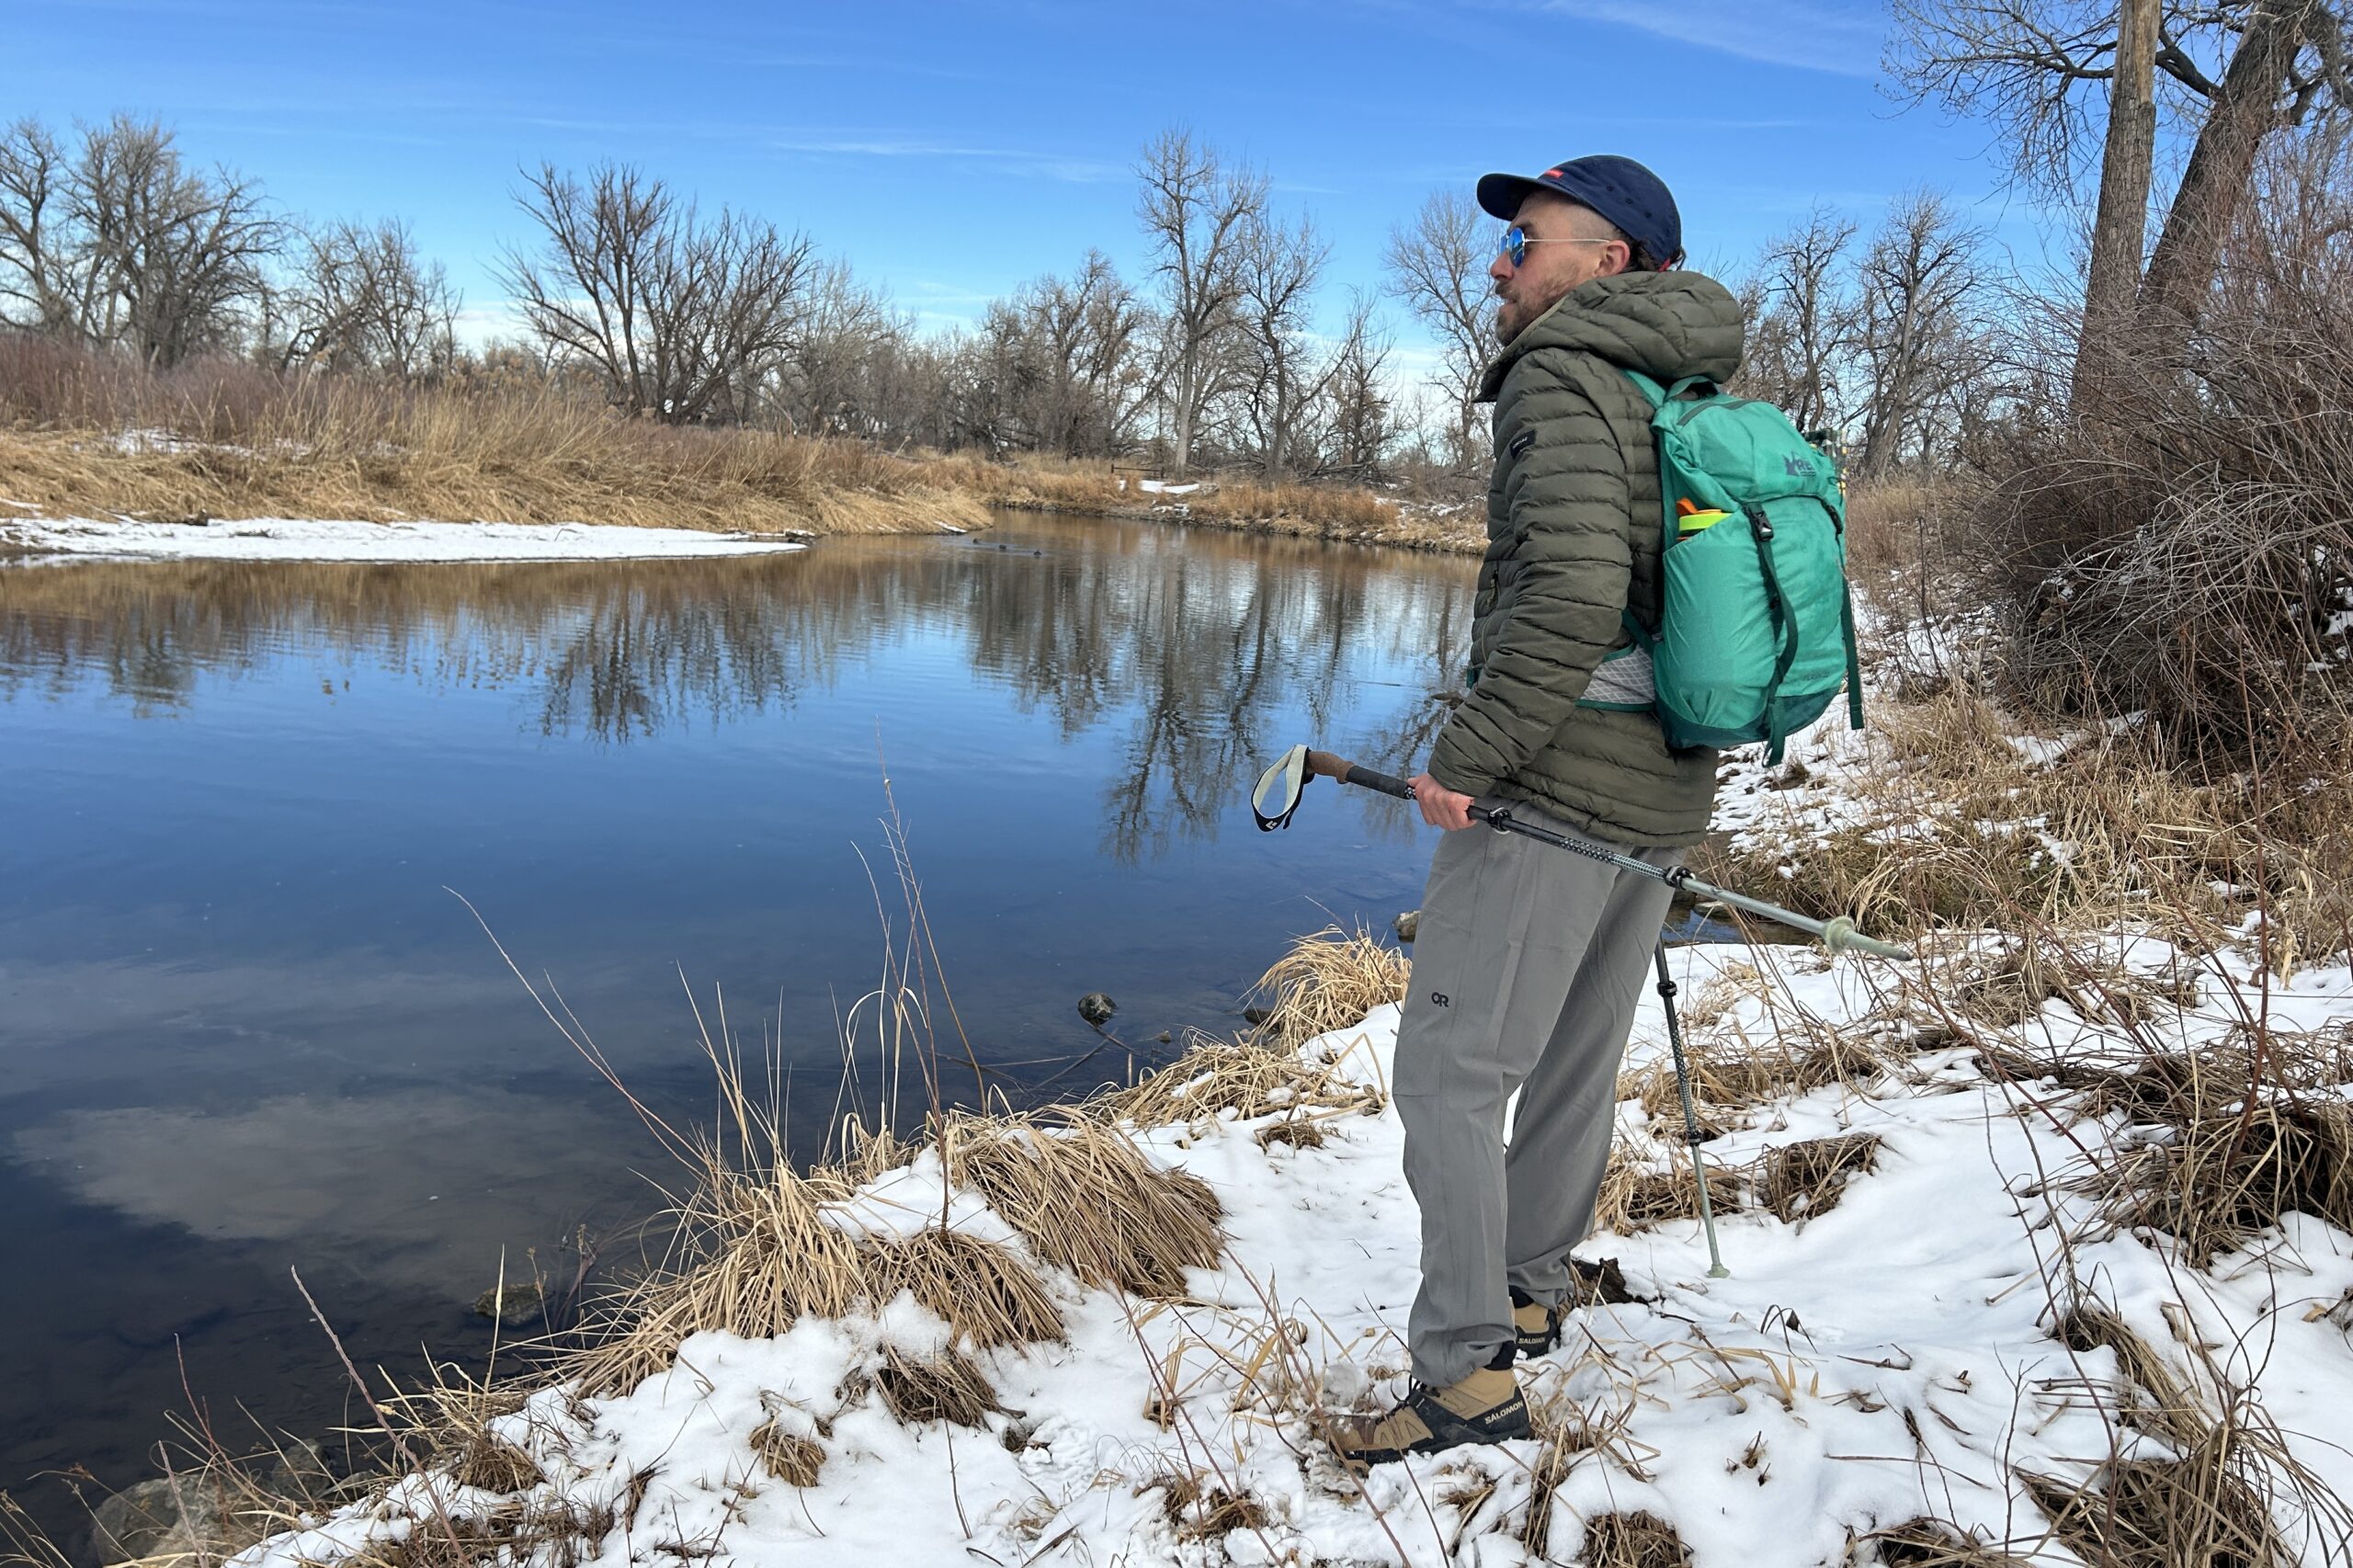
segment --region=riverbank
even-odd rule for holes
[[[2200,954],[2120,930],[2022,947],[2006,933],[1947,934],[1914,976],[1802,951],[1689,947],[1677,953],[1727,1277],[1711,1276],[1654,997],[1646,997],[1620,1093],[1619,1141],[1588,1258],[1603,1282],[1554,1352],[1523,1366],[1539,1436],[1348,1474],[1325,1451],[1329,1422],[1394,1397],[1417,1233],[1386,1085],[1398,1015],[1391,1004],[1298,1045],[1226,1046],[1070,1116],[958,1120],[918,1148],[881,1142],[801,1176],[753,1153],[703,1166],[681,1262],[617,1308],[600,1348],[504,1390],[452,1384],[386,1414],[381,1474],[358,1491],[272,1503],[285,1528],[238,1559],[257,1568],[340,1563],[843,1562],[1380,1562],[2000,1563],[2061,1548],[2093,1562],[2333,1562],[2353,1492],[2353,1217],[2316,1165],[2343,1119],[2353,976],[2341,962],[2273,980],[2236,946]],[[2183,1543],[2179,1554],[2113,1557],[2100,1544],[2116,1529]],[[2246,1097],[2245,1063],[2269,1048],[2264,1086]]]
[[[1384,494],[1355,486],[1203,480],[1171,484],[1115,472],[1111,464],[888,453],[859,440],[804,438],[749,428],[694,429],[621,420],[605,410],[554,397],[463,400],[447,396],[342,405],[330,394],[237,422],[214,414],[162,426],[113,429],[0,429],[0,545],[40,550],[31,523],[113,518],[144,525],[317,517],[379,522],[660,528],[753,536],[922,533],[983,528],[993,506],[1172,522],[1339,541],[1470,553],[1484,546],[1477,507]]]

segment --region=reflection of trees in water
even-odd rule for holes
[[[0,698],[61,693],[95,679],[143,713],[188,708],[204,677],[231,678],[267,666],[280,653],[323,648],[412,676],[430,688],[506,686],[536,694],[541,730],[617,743],[702,720],[715,726],[792,703],[802,691],[841,679],[846,664],[907,637],[958,642],[969,667],[1074,738],[1131,712],[1119,773],[1104,790],[1107,846],[1126,858],[1211,828],[1265,754],[1296,739],[1324,739],[1342,710],[1379,716],[1352,744],[1390,764],[1423,748],[1438,708],[1420,688],[1452,676],[1468,616],[1468,574],[1461,563],[1251,536],[1023,519],[1013,549],[990,540],[834,540],[801,555],[713,561],[526,565],[384,566],[211,562],[79,564],[0,574]],[[1423,677],[1352,693],[1359,677],[1419,667]],[[1303,710],[1309,735],[1270,733],[1291,710]]]

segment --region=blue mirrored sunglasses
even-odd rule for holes
[[[1514,268],[1524,265],[1527,246],[1533,244],[1558,243],[1607,244],[1614,242],[1605,239],[1577,238],[1547,239],[1529,235],[1522,226],[1516,224],[1505,230],[1498,245],[1498,252],[1507,258]]]

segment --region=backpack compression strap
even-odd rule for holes
[[[1772,674],[1763,696],[1768,728],[1768,765],[1779,765],[1784,758],[1787,735],[1779,701],[1779,693],[1799,651],[1795,618],[1789,610],[1773,561],[1771,544],[1775,530],[1761,506],[1751,506],[1745,508],[1759,564],[1769,618],[1779,650]]]

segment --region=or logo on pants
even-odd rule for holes
[[[1449,998],[1444,994],[1433,991],[1429,995],[1429,999],[1434,1006],[1440,1007],[1447,1007],[1450,1006]]]

